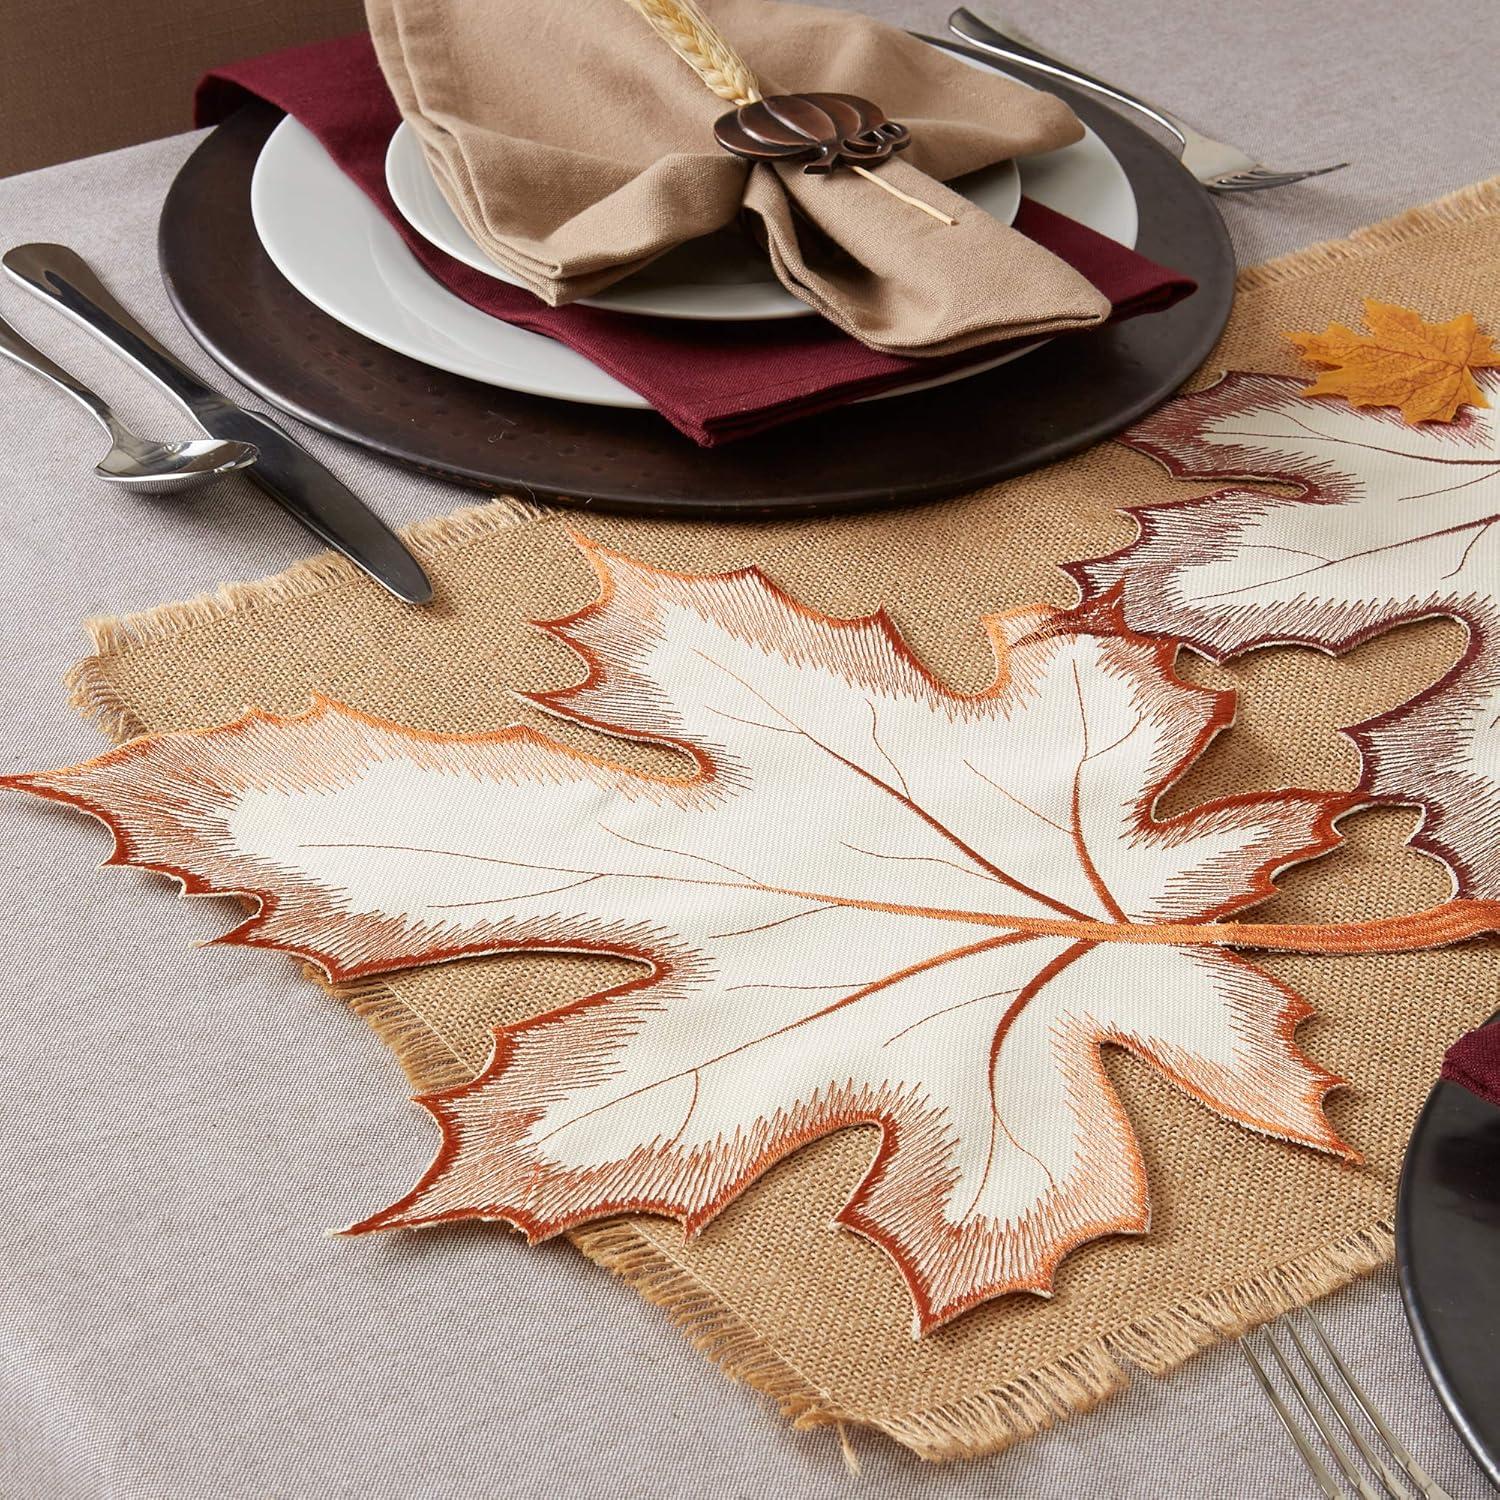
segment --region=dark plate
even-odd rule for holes
[[[1400,1182],[1397,1212],[1397,1262],[1403,1302],[1424,1365],[1449,1416],[1492,1483],[1500,1487],[1500,1110],[1457,1084],[1439,1080],[1421,1112],[1408,1147]]]
[[[159,257],[169,293],[186,326],[215,359],[272,405],[313,426],[426,472],[489,490],[504,489],[591,507],[662,514],[741,517],[870,507],[945,497],[1052,462],[1117,432],[1170,396],[1204,362],[1228,317],[1235,277],[1233,253],[1211,198],[1166,151],[1126,120],[1084,97],[1057,90],[1110,147],[1129,176],[1140,207],[1140,252],[1195,277],[1200,290],[1172,310],[1093,333],[1062,338],[1004,367],[939,389],[825,413],[716,450],[700,449],[654,413],[579,405],[514,393],[432,369],[364,338],[315,308],[285,281],[262,249],[250,217],[249,190],[255,159],[281,114],[267,105],[249,106],[218,127],[184,164],[165,201],[159,228]]]

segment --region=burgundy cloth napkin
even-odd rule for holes
[[[663,417],[702,446],[712,447],[897,386],[992,359],[1005,344],[938,359],[908,359],[872,351],[816,316],[771,323],[702,323],[656,319],[573,305],[551,308],[532,294],[465,265],[430,244],[404,221],[385,188],[384,157],[400,117],[365,34],[266,55],[214,70],[199,81],[194,116],[200,126],[219,122],[254,95],[298,118],[395,227],[419,263],[454,295],[491,316],[566,344],[648,400]],[[1194,291],[1196,284],[1040,204],[1024,199],[1014,226],[1072,265],[1098,287],[1114,306],[1112,321],[1166,309]]]
[[[1480,1027],[1466,1034],[1450,1047],[1445,1054],[1440,1076],[1445,1080],[1456,1083],[1493,1104],[1500,1106],[1500,1023]]]

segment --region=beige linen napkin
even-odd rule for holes
[[[899,31],[857,15],[758,0],[709,0],[708,14],[757,75],[762,92],[837,91],[866,96],[912,131],[911,147],[876,170],[893,185],[957,219],[946,225],[847,171],[812,177],[795,164],[750,164],[716,145],[712,123],[732,106],[714,95],[625,0],[366,0],[371,30],[386,78],[449,203],[484,252],[552,306],[594,295],[680,243],[720,229],[746,210],[763,229],[772,266],[785,287],[870,347],[904,355],[942,355],[1001,338],[1086,328],[1108,317],[1109,304],[1081,274],[944,186],[944,181],[1014,156],[1059,148],[1081,138],[1081,125],[1060,100],[966,65]]]

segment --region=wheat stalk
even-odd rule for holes
[[[693,0],[626,0],[681,59],[690,65],[713,94],[737,106],[744,106],[762,99],[752,70]],[[958,221],[921,200],[903,192],[860,165],[851,165],[851,170],[893,196],[951,227]]]
[[[724,100],[740,106],[756,101],[762,97],[750,68],[692,0],[626,0],[668,44],[676,54],[690,65],[713,93]]]

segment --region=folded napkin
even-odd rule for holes
[[[847,170],[810,176],[796,163],[747,162],[716,144],[713,122],[733,106],[714,94],[627,0],[367,0],[367,15],[384,74],[451,207],[485,253],[551,306],[594,295],[673,247],[749,216],[765,237],[771,266],[787,289],[870,348],[903,355],[941,356],[1006,337],[1047,334],[1099,324],[1111,310],[1096,288],[1059,258],[944,186],[942,181],[1012,157],[1064,146],[1082,137],[1082,127],[1062,100],[968,66],[902,32],[859,15],[761,0],[709,0],[708,18],[751,69],[763,94],[832,90],[866,97],[911,130],[911,147],[877,168],[883,180],[956,220],[945,224]]]
[[[215,124],[255,96],[297,117],[392,224],[421,265],[456,296],[490,315],[568,345],[648,400],[665,419],[702,446],[712,447],[938,373],[993,358],[1001,349],[996,345],[937,360],[906,359],[867,348],[816,317],[761,324],[708,324],[645,318],[579,306],[554,308],[439,251],[405,223],[385,188],[384,155],[399,118],[367,36],[355,36],[278,52],[218,69],[200,82],[194,109],[198,124]],[[1069,262],[1112,303],[1116,320],[1169,308],[1194,290],[1194,283],[1036,203],[1024,200],[1015,228]]]
[[[1456,1083],[1491,1103],[1500,1106],[1500,1023],[1480,1027],[1467,1033],[1449,1048],[1445,1055],[1440,1076],[1445,1080]]]

